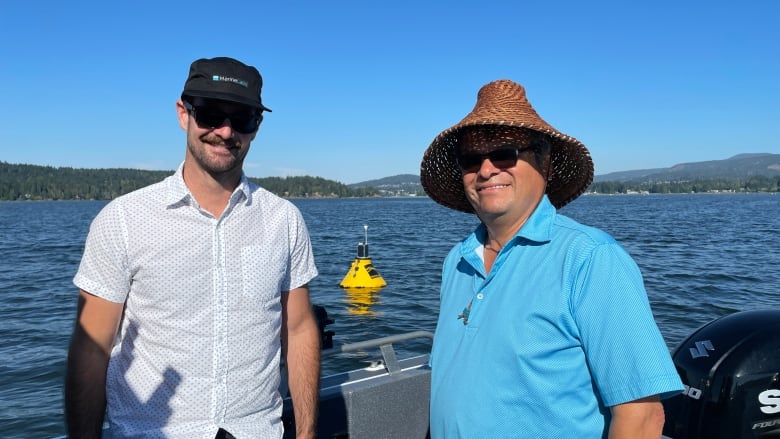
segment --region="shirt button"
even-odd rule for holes
[[[484,294],[482,293],[478,293],[476,297],[477,297],[478,300],[482,300],[484,298]]]

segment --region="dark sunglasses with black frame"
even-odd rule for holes
[[[456,157],[458,164],[463,172],[467,173],[476,172],[480,169],[484,160],[489,159],[493,166],[503,170],[508,169],[516,165],[521,153],[533,149],[531,146],[521,147],[511,144],[506,144],[498,147],[487,153],[482,154],[470,153],[458,153]]]
[[[234,113],[229,113],[213,107],[194,105],[188,101],[183,101],[185,107],[189,113],[193,115],[198,126],[202,128],[213,129],[223,126],[226,120],[230,121],[231,128],[235,131],[242,134],[249,134],[255,132],[264,118],[260,112],[247,111]]]

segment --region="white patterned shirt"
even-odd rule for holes
[[[93,221],[74,283],[83,290],[113,302],[126,304],[121,326],[111,354],[107,379],[108,416],[112,437],[213,438],[219,428],[224,428],[238,439],[282,437],[280,379],[281,292],[303,286],[317,275],[308,232],[298,208],[243,178],[220,219],[200,208],[183,181],[181,165],[176,173],[161,182],[124,195],[109,203]]]

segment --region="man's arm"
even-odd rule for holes
[[[316,434],[320,370],[320,338],[318,325],[312,312],[308,292],[308,285],[282,293],[282,308],[283,312],[282,341],[287,369],[290,393],[292,398],[295,420],[297,438],[314,438]]]
[[[664,411],[658,394],[611,407],[612,417],[609,434],[609,439],[657,439],[661,437],[665,418]]]
[[[108,301],[80,290],[77,316],[68,354],[65,388],[65,412],[68,434],[70,438],[101,438],[106,405],[106,376],[110,353],[122,314],[124,304]]]

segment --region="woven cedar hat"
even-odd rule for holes
[[[508,126],[528,129],[546,134],[551,142],[551,171],[547,183],[546,192],[552,204],[557,208],[562,207],[582,194],[592,182],[594,170],[593,163],[588,150],[581,142],[556,130],[541,118],[532,107],[526,97],[524,87],[510,80],[497,80],[484,85],[479,91],[475,107],[462,121],[440,133],[433,141],[424,154],[421,165],[421,183],[426,193],[436,202],[449,208],[469,213],[474,213],[474,209],[468,201],[463,187],[461,170],[457,163],[456,154],[459,147],[459,130],[465,127],[477,126],[494,127]]]

